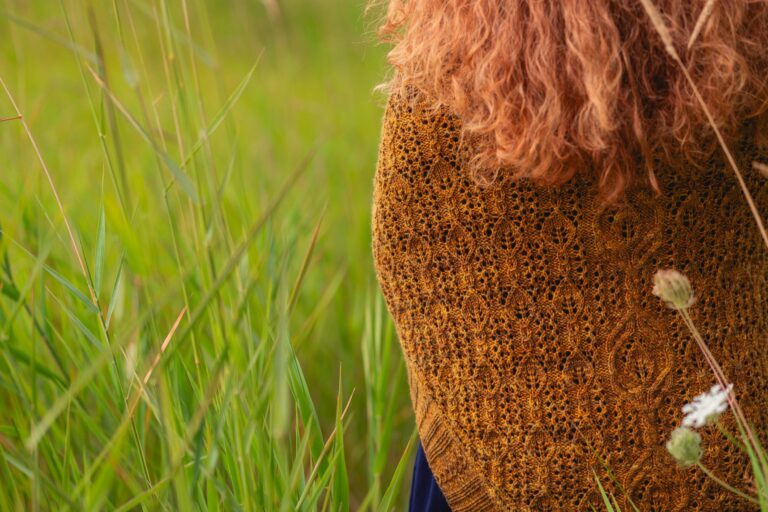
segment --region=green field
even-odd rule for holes
[[[0,510],[402,510],[407,493],[414,427],[399,345],[375,281],[370,252],[370,205],[383,98],[373,87],[386,78],[385,47],[376,44],[374,14],[365,15],[362,0],[178,0],[31,1],[3,0],[0,9],[0,109],[0,198],[0,336]]]

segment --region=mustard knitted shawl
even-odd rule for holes
[[[664,197],[657,197],[648,189],[633,189],[626,205],[598,209],[594,179],[584,172],[562,186],[549,188],[503,178],[488,188],[475,185],[466,170],[472,147],[460,140],[461,122],[445,109],[431,111],[423,99],[392,96],[385,111],[374,188],[372,216],[372,250],[379,283],[397,331],[407,365],[411,397],[419,434],[434,475],[453,511],[495,511],[604,510],[592,470],[618,496],[622,487],[641,511],[751,511],[749,503],[723,490],[697,468],[679,469],[664,447],[670,433],[681,421],[680,407],[713,384],[715,380],[678,314],[651,294],[653,275],[660,268],[676,268],[691,279],[697,299],[690,313],[731,382],[746,414],[760,432],[768,432],[768,315],[768,256],[733,173],[716,157],[702,170],[690,166],[656,169]],[[705,449],[703,463],[723,480],[746,490],[748,459],[713,427],[702,430]],[[768,213],[768,181],[751,171],[745,177],[764,218]],[[735,149],[742,169],[749,169],[757,154],[746,141]],[[720,418],[724,427],[736,433],[731,413]],[[601,457],[614,473],[616,484],[600,464]]]

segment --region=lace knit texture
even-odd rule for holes
[[[679,469],[664,448],[670,432],[682,422],[681,406],[714,384],[714,378],[679,315],[651,294],[653,274],[660,268],[676,268],[688,276],[698,297],[690,314],[724,368],[748,417],[762,433],[768,431],[768,365],[766,299],[768,292],[768,255],[732,171],[716,155],[704,170],[688,166],[656,169],[664,197],[657,197],[648,189],[633,189],[626,205],[598,209],[594,179],[583,172],[563,186],[549,188],[503,178],[488,188],[476,185],[465,170],[472,148],[460,142],[460,122],[448,110],[429,110],[423,100],[390,97],[384,116],[372,211],[372,248],[377,276],[404,353],[418,429],[431,467],[453,511],[500,510],[531,511],[604,509],[592,473],[593,468],[610,491],[622,495],[600,464],[596,452],[608,463],[618,481],[641,511],[752,511],[749,503],[723,490],[696,468]],[[750,485],[748,459],[712,426],[701,430],[706,450],[703,461],[718,477],[746,490]],[[750,169],[757,152],[745,141],[735,151],[763,218],[768,212],[768,181]],[[735,423],[729,411],[721,423],[735,433]]]

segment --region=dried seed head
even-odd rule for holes
[[[687,277],[676,270],[670,269],[656,271],[654,278],[653,294],[659,297],[671,308],[680,310],[689,308],[695,300],[690,282]]]
[[[702,456],[703,452],[701,444],[702,439],[699,433],[687,427],[682,426],[675,429],[672,433],[666,445],[667,450],[674,458],[681,467],[688,467],[699,462]]]

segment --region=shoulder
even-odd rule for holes
[[[373,195],[373,223],[374,235],[405,237],[404,233],[414,231],[422,220],[439,216],[440,209],[448,207],[452,189],[464,176],[459,140],[461,129],[459,120],[445,107],[437,105],[422,94],[411,90],[390,94],[383,114],[378,159],[374,178]]]
[[[385,295],[391,299],[395,288],[418,279],[410,271],[417,272],[416,265],[427,254],[443,232],[454,224],[455,187],[462,179],[463,173],[459,158],[459,120],[444,107],[437,106],[423,95],[412,91],[408,94],[394,93],[389,96],[383,115],[378,159],[373,186],[372,219],[372,245],[375,267]]]
[[[468,152],[461,139],[462,133],[460,120],[447,107],[440,105],[422,93],[411,89],[392,93],[388,98],[382,121],[378,160],[374,180],[374,207],[395,207],[401,211],[434,207],[434,201],[445,196],[456,182],[468,178],[464,165]]]
[[[422,93],[411,88],[391,94],[388,98],[383,117],[381,131],[378,172],[386,177],[388,173],[394,172],[407,175],[414,181],[419,173],[423,177],[436,161],[441,159],[456,162],[460,145],[461,124],[458,118],[446,107],[437,103]]]

